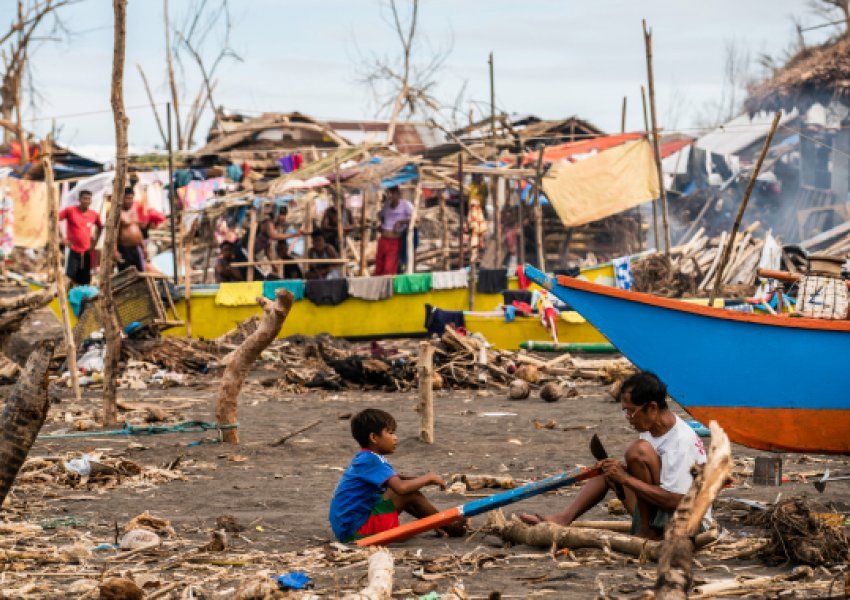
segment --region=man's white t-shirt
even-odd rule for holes
[[[679,417],[675,416],[676,421],[673,427],[663,435],[655,437],[649,432],[640,433],[639,438],[651,444],[659,456],[661,461],[660,487],[669,492],[679,494],[686,494],[694,481],[690,471],[694,464],[704,464],[706,460],[706,452],[702,441],[692,428]],[[704,528],[708,529],[711,525],[711,510],[709,509],[702,522]]]

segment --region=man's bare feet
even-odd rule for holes
[[[450,537],[464,537],[468,532],[469,521],[465,518],[461,518],[442,528],[438,529],[438,531]]]

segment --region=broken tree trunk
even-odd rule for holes
[[[487,533],[500,537],[503,541],[515,544],[522,544],[540,548],[595,548],[613,551],[637,557],[644,557],[654,561],[659,559],[663,543],[611,531],[577,527],[567,527],[547,522],[531,526],[520,521],[515,517],[508,522],[501,510],[497,510],[490,514],[484,529]],[[716,539],[716,532],[708,532],[697,537],[697,547],[701,546]]]
[[[368,560],[368,585],[359,592],[346,595],[343,600],[390,600],[392,596],[392,590],[394,570],[394,561],[391,553],[387,550],[382,548],[371,554]]]
[[[42,343],[30,354],[23,372],[5,404],[5,408],[0,418],[0,505],[1,507],[46,418],[50,403],[48,395],[48,369],[54,350],[54,344],[51,340]]]
[[[221,382],[216,403],[216,418],[219,426],[231,426],[222,432],[223,442],[239,444],[238,428],[234,427],[237,423],[238,396],[242,385],[253,364],[279,333],[291,309],[294,297],[290,291],[281,289],[276,292],[276,300],[272,301],[264,297],[258,297],[257,301],[263,309],[264,314],[256,330],[237,348],[230,355]]]
[[[113,190],[107,222],[100,271],[100,299],[106,345],[104,365],[103,420],[104,426],[114,425],[117,421],[117,372],[121,349],[120,329],[115,311],[111,278],[120,218],[120,204],[127,177],[128,147],[127,133],[128,119],[125,112],[123,96],[123,80],[126,32],[126,0],[113,0],[114,18],[114,46],[111,91],[111,101],[116,133],[116,174],[113,184]]]
[[[660,600],[686,600],[692,581],[692,569],[694,545],[693,537],[698,531],[701,521],[730,474],[732,466],[730,441],[724,431],[716,422],[712,421],[709,426],[711,433],[711,442],[708,459],[676,510],[666,532],[659,560],[655,588],[655,599]]]
[[[420,417],[420,440],[430,444],[434,442],[433,379],[434,372],[433,365],[434,346],[428,341],[420,342],[419,360],[418,358],[420,401],[419,407]]]
[[[76,357],[76,346],[70,319],[70,313],[67,294],[67,287],[62,267],[62,257],[59,246],[58,215],[58,201],[54,178],[52,159],[52,139],[49,135],[44,144],[42,160],[48,197],[48,222],[50,230],[49,241],[50,258],[55,272],[62,326],[66,350],[69,375],[75,399],[80,402],[81,395]]]

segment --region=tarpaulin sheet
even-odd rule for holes
[[[48,233],[48,222],[46,218],[48,212],[47,185],[43,182],[10,178],[0,179],[0,192],[5,189],[5,194],[12,200],[14,220],[14,246],[28,248],[40,248],[46,246]]]
[[[565,226],[572,227],[581,225],[613,215],[658,197],[660,193],[652,148],[646,138],[620,145],[578,162],[555,164],[544,177],[542,185],[543,189]]]

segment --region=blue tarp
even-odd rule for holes
[[[411,182],[415,180],[419,177],[418,171],[415,165],[408,164],[393,176],[382,180],[381,185],[382,189],[387,189]]]

